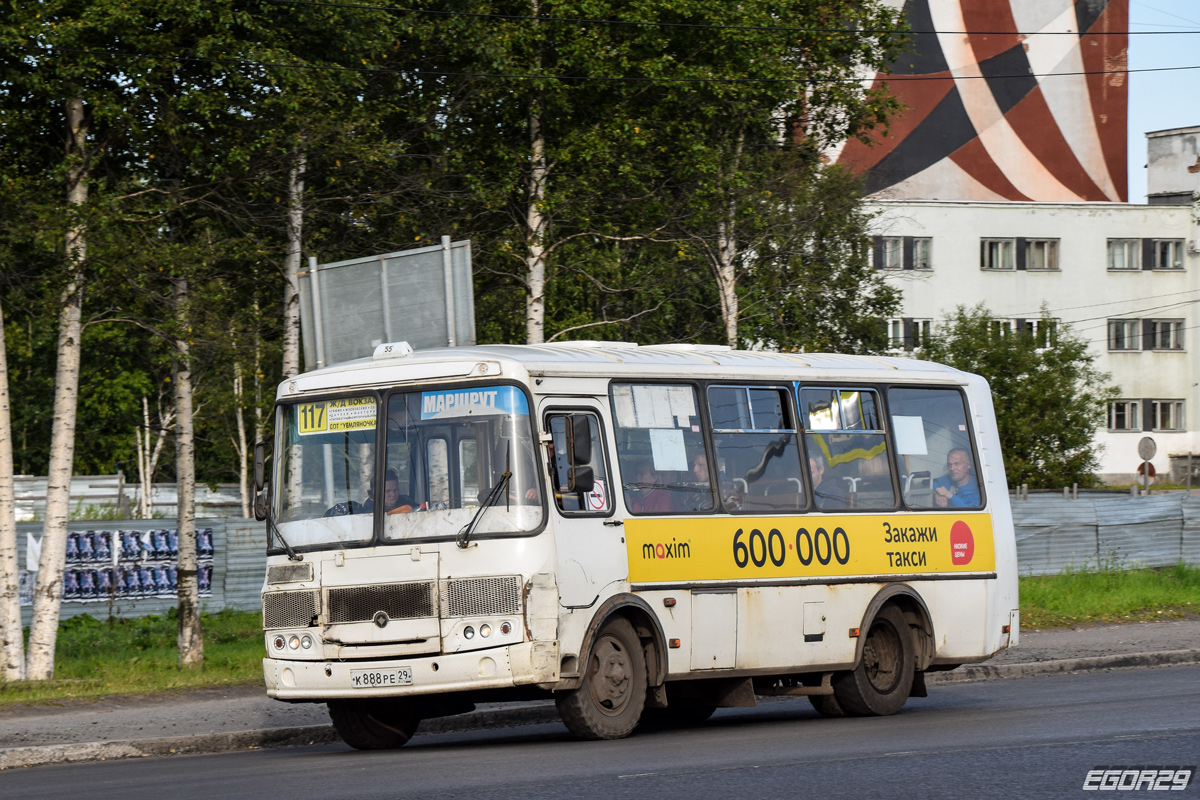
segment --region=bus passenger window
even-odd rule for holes
[[[686,385],[640,384],[613,384],[611,394],[619,471],[626,508],[633,514],[654,514],[711,511],[715,508],[709,458],[702,433],[695,389]]]
[[[892,388],[887,392],[896,447],[896,462],[905,502],[910,508],[981,508],[983,504],[982,487],[978,477],[975,455],[962,394],[954,389]]]
[[[713,386],[707,391],[717,461],[720,466],[719,483],[726,510],[732,513],[759,513],[803,510],[807,505],[796,430],[789,418],[790,398],[786,388]]]
[[[801,389],[799,395],[802,419],[806,432],[805,441],[815,503],[822,510],[885,510],[894,508],[896,504],[886,440],[881,420],[879,398],[874,390],[822,387]]]
[[[567,430],[570,420],[568,414],[552,414],[547,419],[547,426],[551,434],[551,441],[546,447],[547,464],[554,498],[559,511],[569,516],[580,514],[603,514],[612,510],[607,464],[598,418],[592,413],[571,412],[573,416],[586,416],[590,436],[590,447],[591,459],[586,466],[590,468],[594,479],[594,485],[590,492],[569,492],[569,469],[571,465],[567,461]]]

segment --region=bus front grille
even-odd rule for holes
[[[442,615],[446,617],[466,617],[508,615],[519,614],[521,605],[521,584],[518,576],[503,576],[505,577],[450,580],[443,582],[442,598],[443,602]]]
[[[263,626],[265,630],[290,627],[310,627],[319,611],[318,600],[320,594],[316,591],[296,591],[294,592],[271,592],[263,595]]]
[[[352,623],[371,621],[377,613],[384,612],[390,620],[411,619],[435,616],[435,585],[432,581],[374,586],[364,586],[333,588],[328,590],[328,624]]]

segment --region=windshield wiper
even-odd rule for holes
[[[485,510],[496,503],[501,492],[504,492],[507,510],[508,495],[507,488],[512,476],[508,456],[506,452],[506,469],[498,481],[492,488],[469,523],[460,530],[456,537],[456,542],[459,548],[464,549],[468,547],[471,535]]]
[[[292,547],[284,537],[278,527],[274,522],[273,513],[269,504],[266,509],[266,515],[265,520],[267,523],[269,535],[268,545],[272,533],[282,544],[287,554],[289,560],[298,562],[303,560],[302,556],[296,553]]]

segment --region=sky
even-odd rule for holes
[[[1194,66],[1198,69],[1167,72],[1133,73],[1129,76],[1128,175],[1129,181],[1129,202],[1146,203],[1146,132],[1172,128],[1200,126],[1200,0],[1130,0],[1129,69]],[[1196,31],[1196,35],[1138,36],[1140,31],[1190,31]]]

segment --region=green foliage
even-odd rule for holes
[[[1156,620],[1189,616],[1200,613],[1200,567],[1181,563],[1175,566],[1158,569],[1128,569],[1116,564],[1102,564],[1092,568],[1068,570],[1059,575],[1022,577],[1020,581],[1021,615],[1022,625],[1029,628],[1062,626],[1093,622],[1118,622]]]
[[[818,146],[880,124],[895,104],[853,79],[884,64],[899,46],[897,13],[876,0],[787,0],[781,3],[715,4],[693,0],[503,0],[489,3],[422,0],[407,8],[300,4],[286,8],[256,1],[44,0],[0,9],[0,292],[4,294],[17,473],[42,474],[48,459],[59,301],[72,271],[63,242],[71,224],[85,227],[83,360],[74,467],[79,474],[136,473],[134,440],[146,399],[155,426],[160,397],[169,413],[182,340],[196,391],[197,471],[205,483],[237,479],[236,414],[251,427],[267,419],[280,371],[283,261],[288,239],[288,181],[303,162],[303,253],[329,261],[430,244],[443,234],[473,241],[478,339],[487,343],[525,339],[532,127],[536,118],[546,141],[547,337],[717,342],[727,340],[711,256],[723,223],[736,225],[740,342],[792,349],[875,350],[883,341],[871,319],[888,314],[896,298],[866,266],[865,226],[853,180],[817,159]],[[83,98],[88,126],[87,146],[65,158],[65,100]],[[66,203],[66,177],[73,168],[89,176],[89,200],[77,208]],[[174,279],[187,279],[192,294],[185,319],[169,300]],[[175,454],[169,436],[156,478],[172,480]]]
[[[1092,436],[1104,422],[1106,403],[1116,395],[1107,374],[1099,371],[1085,339],[1060,326],[1048,339],[1023,332],[998,333],[989,311],[981,304],[969,310],[960,306],[923,351],[922,357],[983,376],[990,384],[1009,486],[1028,484],[1030,488],[1056,488],[1078,484],[1085,487],[1094,485],[1099,452]],[[1043,332],[1056,324],[1044,309],[1041,320]]]

